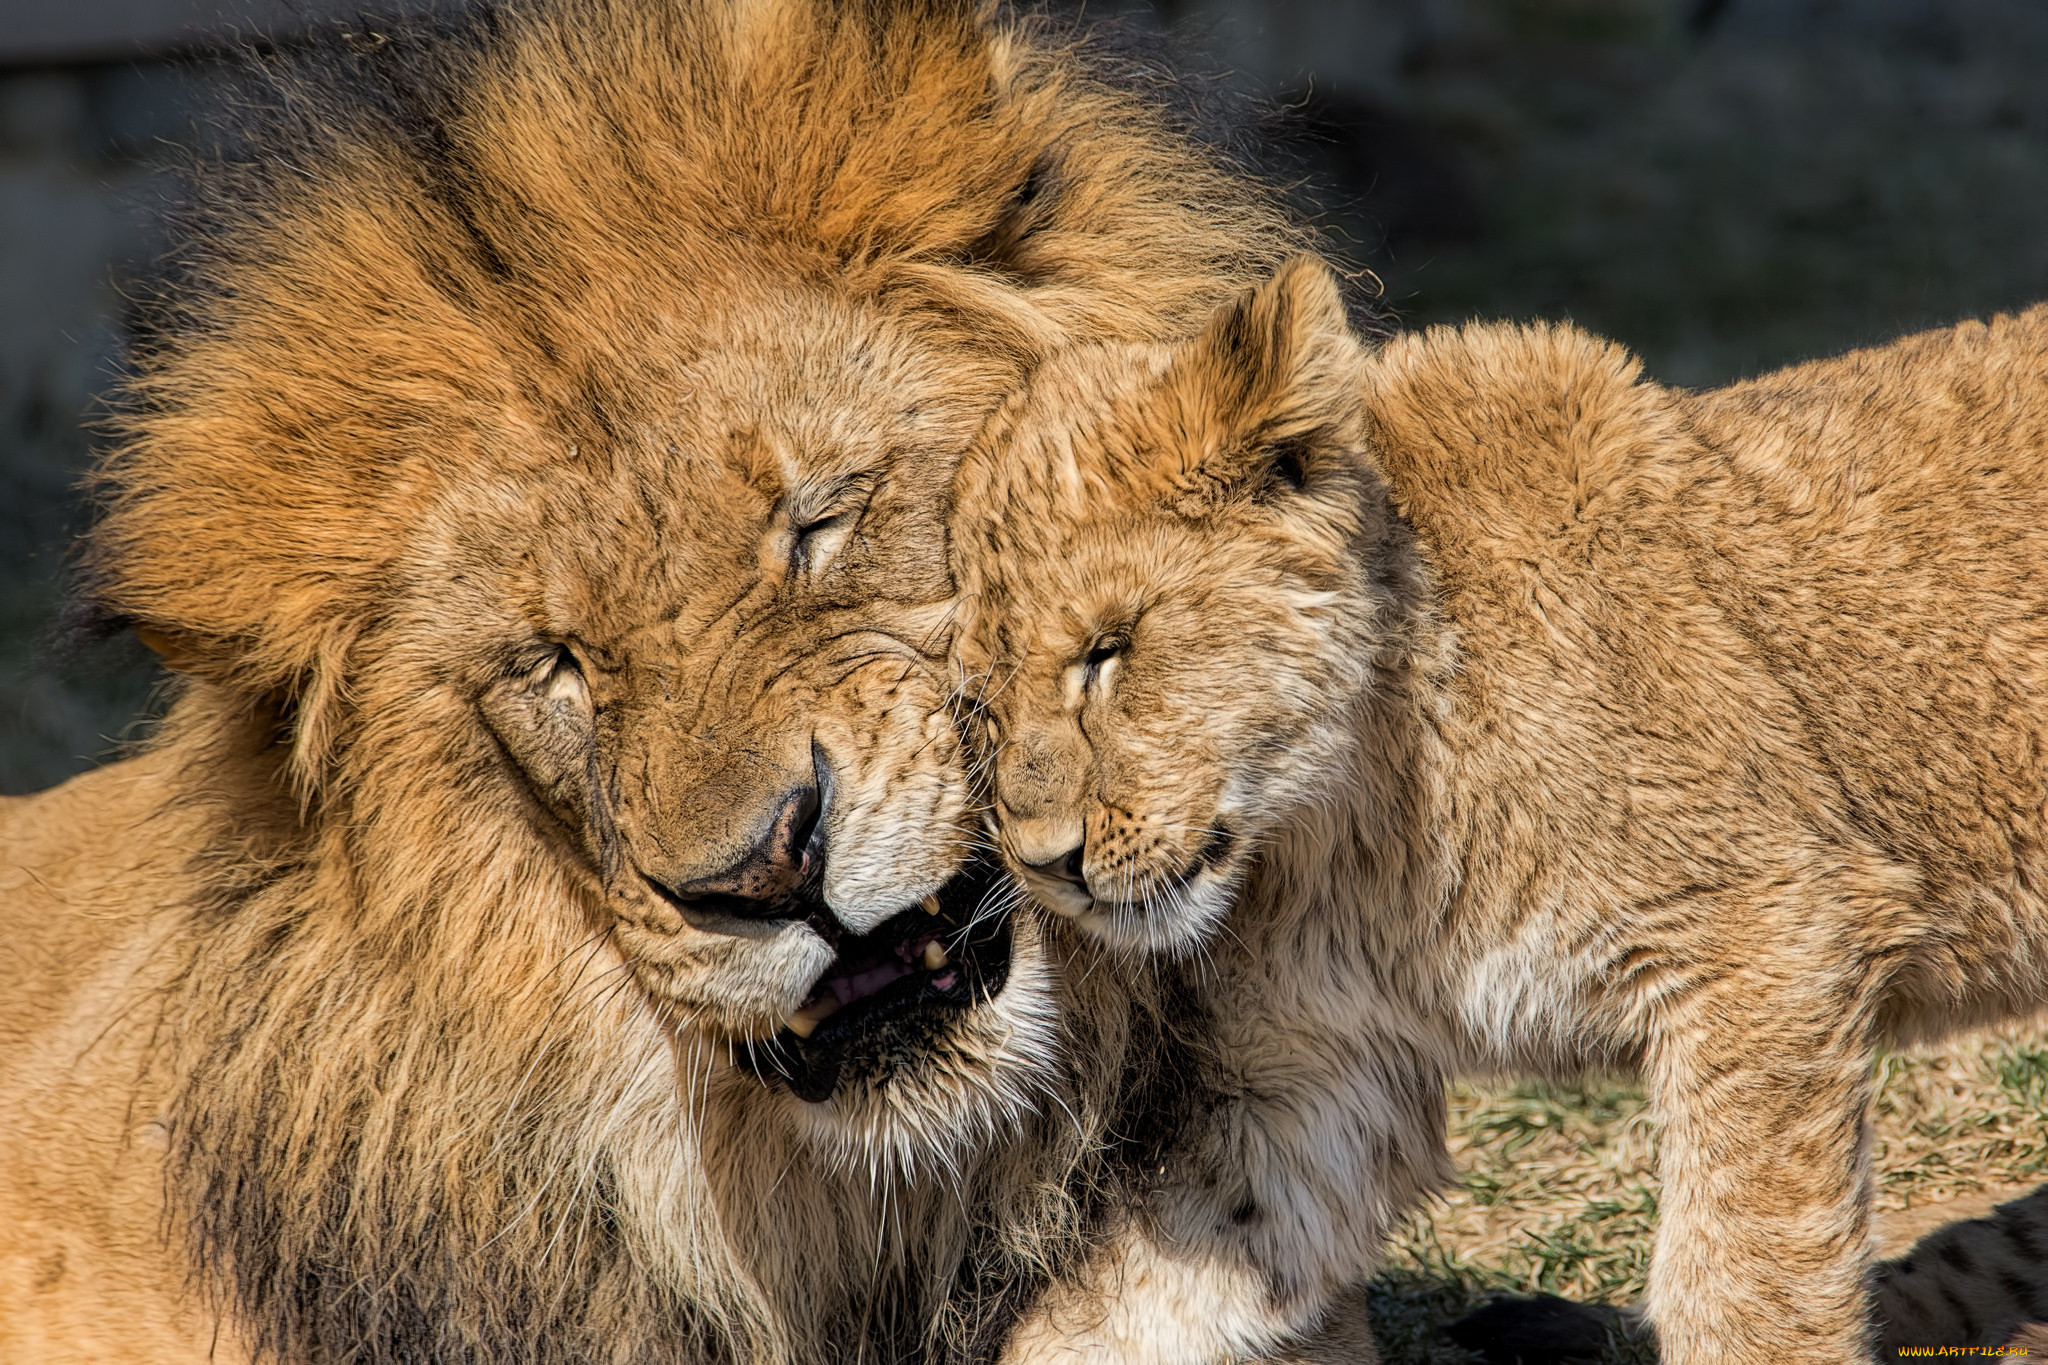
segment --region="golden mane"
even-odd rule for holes
[[[564,1361],[893,1359],[998,1331],[1003,1288],[1057,1263],[1091,1193],[1130,1020],[1107,986],[1033,979],[1067,1047],[1043,1064],[1056,1090],[986,1152],[936,1142],[955,1168],[925,1182],[841,1169],[802,1140],[720,1043],[650,1004],[612,948],[607,908],[474,712],[478,660],[434,643],[469,617],[477,577],[525,584],[542,570],[480,529],[522,512],[520,480],[542,466],[590,520],[558,528],[606,583],[668,586],[644,556],[671,528],[673,487],[717,490],[726,474],[648,435],[734,331],[774,333],[776,299],[810,282],[878,310],[986,387],[1064,338],[1172,335],[1299,239],[1230,157],[1189,134],[1117,57],[1047,23],[938,1],[673,3],[563,0],[486,12],[443,28],[363,27],[289,70],[269,69],[234,163],[205,172],[198,232],[161,334],[140,358],[84,562],[90,599],[110,624],[135,626],[189,677],[151,753],[126,765],[155,795],[140,838],[178,883],[142,984],[155,1030],[143,1092],[165,1096],[169,1227],[233,1338],[259,1358]]]

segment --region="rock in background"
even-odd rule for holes
[[[137,277],[157,248],[151,225],[168,189],[158,164],[168,143],[189,140],[188,104],[196,78],[181,65],[130,61],[0,71],[0,793],[33,790],[79,770],[109,751],[147,703],[153,674],[141,648],[123,640],[63,659],[53,645],[66,551],[88,518],[77,487],[91,446],[95,395],[105,390],[119,360],[128,308],[122,282]]]
[[[1570,318],[1639,349],[1658,379],[1701,386],[2048,296],[2048,4],[2033,0],[1353,0],[1276,4],[1253,0],[1164,0],[1176,22],[1206,29],[1206,50],[1259,87],[1298,102],[1310,169],[1356,259],[1385,281],[1384,303],[1408,326],[1486,316]]]

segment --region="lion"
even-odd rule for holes
[[[1662,1124],[1662,1213],[1647,1301],[1667,1362],[1865,1358],[1870,1354],[1868,1109],[1874,1048],[2037,1012],[2048,992],[2048,305],[1694,395],[1649,383],[1626,351],[1565,325],[1468,325],[1362,346],[1325,268],[1302,260],[1230,303],[1190,342],[1088,345],[1048,362],[992,422],[958,476],[952,547],[964,605],[958,665],[980,690],[976,742],[990,766],[1004,857],[1042,903],[1123,952],[1188,957],[1214,987],[1224,1053],[1213,1117],[1186,1137],[1170,1213],[1140,1220],[1020,1329],[1010,1360],[1125,1353],[1118,1327],[1167,1309],[1126,1291],[1105,1315],[1102,1287],[1164,1258],[1189,1292],[1232,1305],[1247,1339],[1284,1330],[1368,1261],[1347,1193],[1387,1143],[1379,1069],[1390,1045],[1453,1069],[1641,1068]]]
[[[0,1357],[59,1361],[881,1361],[985,1353],[1105,1196],[1116,1097],[1168,1041],[1009,894],[981,843],[947,672],[952,597],[942,515],[959,454],[1037,358],[1085,340],[1181,337],[1300,238],[1274,197],[1171,102],[1152,65],[1041,20],[944,0],[537,0],[428,27],[360,25],[305,62],[269,58],[224,162],[207,171],[181,274],[138,356],[81,569],[91,619],[143,635],[180,679],[144,751],[0,810],[8,990],[0,996]]]

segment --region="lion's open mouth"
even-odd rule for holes
[[[785,1086],[803,1101],[823,1102],[846,1080],[882,1081],[894,1070],[928,1053],[957,1014],[1002,992],[1010,967],[1010,908],[997,864],[979,859],[952,878],[935,895],[863,935],[848,934],[820,916],[811,926],[832,941],[837,953],[791,1021],[771,1038],[745,1046],[744,1063],[767,1084]]]

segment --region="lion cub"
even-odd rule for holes
[[[2048,308],[1922,336],[1697,396],[1647,383],[1624,351],[1566,326],[1437,328],[1369,352],[1349,334],[1336,286],[1319,264],[1295,262],[1180,347],[1079,350],[1047,365],[987,433],[956,484],[954,563],[969,604],[961,637],[1006,856],[1046,906],[1130,949],[1201,953],[1247,1060],[1217,1102],[1237,1111],[1235,1148],[1210,1151],[1206,1179],[1261,1192],[1242,1227],[1123,1246],[1126,1264],[1170,1254],[1238,1313],[1300,1314],[1305,1287],[1354,1273],[1347,1190],[1388,1038],[1453,1067],[1640,1066],[1663,1121],[1663,1205],[1649,1299],[1667,1362],[1849,1360],[1869,1353],[1866,1109],[1874,1048],[2041,1008],[2048,986]],[[1091,1331],[1084,1287],[1049,1303],[1019,1337],[1014,1359]],[[1127,1321],[1161,1277],[1104,1263],[1096,1284]]]

